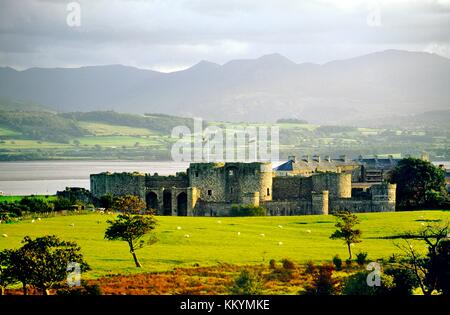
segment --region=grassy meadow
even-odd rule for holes
[[[136,251],[144,267],[140,270],[135,267],[125,242],[103,240],[107,219],[112,219],[114,215],[94,213],[83,215],[60,216],[43,218],[32,223],[31,219],[15,224],[0,224],[0,235],[4,234],[8,237],[0,237],[0,249],[19,247],[22,238],[27,235],[34,237],[50,234],[55,234],[63,239],[77,242],[81,247],[86,260],[93,270],[84,275],[89,278],[96,278],[107,275],[171,270],[175,267],[210,266],[226,263],[239,265],[267,263],[271,259],[288,258],[300,263],[310,260],[318,262],[332,259],[335,254],[339,254],[345,261],[348,252],[342,241],[328,239],[334,230],[335,218],[331,216],[239,217],[157,217],[159,224],[155,232],[160,241],[156,244]],[[369,253],[369,260],[386,257],[402,252],[394,245],[402,240],[384,239],[405,231],[416,230],[431,222],[450,220],[450,211],[414,211],[412,212],[372,213],[359,214],[363,236],[362,243],[355,244],[353,248],[354,252],[364,251]]]

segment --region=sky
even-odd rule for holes
[[[32,67],[74,67],[111,64],[120,64],[166,72],[182,70],[204,60],[222,64],[234,59],[257,58],[266,54],[279,53],[298,63],[307,62],[322,63],[339,59],[344,59],[387,49],[396,49],[431,52],[450,58],[450,0],[313,0],[309,1],[293,0],[91,0],[68,1],[48,0],[0,0],[0,66],[8,66],[20,70]]]

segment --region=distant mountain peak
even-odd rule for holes
[[[191,67],[185,70],[196,69],[212,69],[220,67],[220,65],[206,60],[201,60],[201,61]]]
[[[278,62],[282,62],[286,63],[286,62],[290,63],[295,64],[295,63],[286,57],[278,53],[274,53],[270,54],[267,54],[260,57],[256,60],[265,61]]]

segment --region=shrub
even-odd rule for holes
[[[230,290],[231,294],[238,295],[258,295],[262,293],[263,288],[263,284],[260,275],[254,272],[247,270],[243,270],[240,274],[235,280],[233,285]]]
[[[296,267],[294,262],[286,258],[282,260],[282,264],[284,269],[291,270],[295,269]]]
[[[338,256],[340,255],[335,255],[333,258],[333,263],[335,267],[336,270],[341,270],[342,268],[342,259]]]
[[[69,199],[63,198],[58,198],[58,199],[54,201],[54,209],[57,211],[63,210],[67,210],[71,209],[72,203]]]
[[[333,273],[334,269],[332,264],[324,264],[319,267],[318,271],[314,274],[313,279],[311,284],[306,286],[304,294],[309,295],[334,295],[337,291],[336,284],[337,286],[337,280],[333,278]]]
[[[269,262],[269,268],[272,269],[276,269],[276,261],[273,259],[272,258]]]
[[[391,290],[391,294],[396,295],[403,295],[403,296],[412,294],[414,289],[419,286],[419,283],[413,271],[414,270],[403,268],[390,268],[385,270],[385,274],[393,277],[393,281],[396,286]]]
[[[267,211],[264,207],[258,206],[248,205],[244,206],[238,205],[233,205],[230,212],[230,216],[265,216]]]
[[[345,281],[343,287],[342,293],[345,295],[385,295],[389,294],[391,290],[395,287],[393,277],[389,275],[383,275],[381,279],[381,286],[369,286],[367,282],[367,278],[370,272],[366,271],[362,271],[348,277]]]
[[[317,268],[313,261],[310,260],[306,262],[306,266],[305,271],[306,274],[310,275],[314,274],[317,270]]]
[[[35,212],[39,213],[46,212],[51,212],[53,209],[53,204],[48,203],[47,201],[38,198],[32,197],[25,197],[21,199],[19,203],[20,205],[28,207],[30,212]]]
[[[356,260],[358,265],[363,266],[366,262],[366,261],[368,254],[367,252],[361,252],[356,254]]]
[[[345,264],[346,262],[346,267],[349,268],[353,267],[352,266],[352,260],[350,259],[346,259]]]
[[[77,295],[75,296],[84,295],[102,295],[101,287],[97,284],[95,284],[89,285],[86,281],[82,280],[81,282],[81,286],[71,287],[65,287],[56,291],[57,296],[58,295]]]

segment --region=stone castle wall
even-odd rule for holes
[[[107,173],[94,174],[90,176],[90,182],[91,192],[94,198],[99,198],[107,194],[118,195],[125,195],[129,194],[138,196],[145,201],[145,175],[141,173]]]
[[[352,194],[351,173],[316,173],[309,177],[295,176],[274,177],[270,163],[192,163],[186,173],[179,173],[175,176],[164,176],[135,173],[104,173],[91,175],[91,191],[95,199],[107,194],[120,195],[130,194],[138,196],[144,200],[149,208],[155,209],[159,215],[192,215],[205,216],[228,215],[233,204],[245,204],[260,205],[267,208],[269,215],[327,214],[342,210],[349,210],[353,212],[395,211],[395,198],[396,186],[391,184],[376,184],[369,187],[365,192]]]

